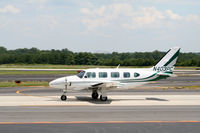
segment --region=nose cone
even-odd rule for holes
[[[49,83],[49,86],[53,88],[64,88],[65,86],[65,79],[66,81],[65,77],[61,77],[63,78],[59,78],[54,80]]]

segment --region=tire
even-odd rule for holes
[[[62,95],[61,98],[62,101],[66,101],[67,100],[67,96],[66,95]]]
[[[107,96],[103,97],[101,94],[100,99],[102,101],[107,101]]]
[[[94,99],[98,99],[99,94],[97,92],[93,92],[92,95],[93,100]]]

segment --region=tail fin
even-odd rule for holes
[[[171,48],[161,60],[155,65],[156,67],[167,66],[171,67],[174,66],[178,58],[179,52],[180,52],[180,48],[178,47],[174,47],[172,48]]]
[[[154,71],[160,71],[158,72],[162,71],[166,71],[173,72],[174,68],[174,64],[175,65],[178,58],[178,56],[180,51],[180,47],[174,47],[170,49],[166,54],[153,68]]]

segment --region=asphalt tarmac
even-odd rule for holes
[[[184,123],[180,122],[168,122],[164,123],[160,122],[160,123],[155,122],[157,123],[150,122],[152,123],[147,123],[143,122],[145,123],[68,123],[70,124],[62,123],[50,123],[52,124],[45,123],[47,124],[43,123],[15,124],[1,124],[0,127],[1,132],[6,133],[14,133],[12,132],[19,133],[25,133],[23,132],[32,133],[199,133],[200,122],[188,122]]]
[[[0,88],[0,132],[4,133],[5,132],[10,133],[17,132],[15,133],[27,132],[31,133],[35,132],[39,133],[68,132],[70,133],[85,132],[91,133],[96,132],[103,132],[116,133],[120,132],[143,133],[189,133],[199,133],[200,129],[200,89],[190,90],[192,89],[162,89],[167,86],[181,86],[199,85],[200,79],[198,75],[187,75],[186,77],[184,72],[181,77],[172,78],[148,84],[138,89],[131,89],[124,91],[113,91],[108,94],[109,98],[107,102],[102,102],[98,100],[92,100],[90,96],[90,92],[79,92],[69,91],[68,96],[68,101],[60,101],[59,96],[60,98],[61,93],[60,89],[54,89],[47,87],[24,87],[4,88]],[[57,77],[52,75],[52,79]],[[45,79],[47,75],[43,77]]]
[[[121,92],[120,91],[110,92],[109,99],[107,102],[95,101],[90,98],[90,93],[86,92],[69,92],[69,100],[64,102],[59,100],[60,93],[59,90],[42,87],[18,87],[14,88],[0,88],[0,132],[18,132],[16,133],[24,132],[41,132],[45,133],[58,132],[68,132],[72,133],[83,132],[107,132],[111,133],[118,132],[129,132],[148,133],[177,132],[186,133],[190,132],[194,133],[198,133],[200,129],[200,90],[195,90],[190,91],[182,90],[177,91],[171,90],[164,91],[158,90],[154,90],[133,91],[129,90]],[[131,104],[129,105],[124,105],[125,103]],[[167,106],[166,103],[170,103]]]

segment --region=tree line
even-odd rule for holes
[[[0,47],[0,64],[53,64],[74,65],[98,65],[115,66],[119,64],[123,66],[152,66],[156,64],[164,55],[167,52],[156,51],[158,50],[151,52],[140,52],[128,53],[130,52],[122,53],[115,52],[109,53],[101,53],[79,52],[73,52],[67,49],[57,50],[54,49],[50,50],[40,50],[36,48],[32,48],[28,49],[27,48],[11,50],[8,50],[4,47]],[[180,53],[176,66],[200,66],[200,53]]]

